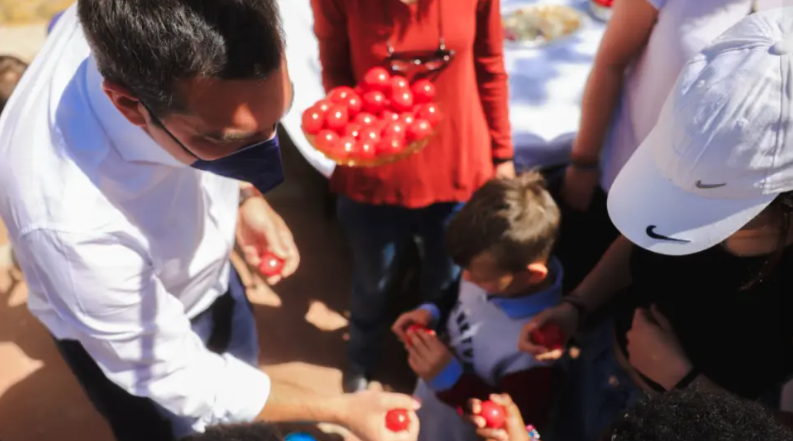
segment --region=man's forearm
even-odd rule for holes
[[[272,422],[321,422],[343,424],[342,418],[344,402],[343,396],[317,393],[289,383],[273,380],[268,400],[256,419],[263,421]]]

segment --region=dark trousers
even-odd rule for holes
[[[108,379],[80,342],[72,340],[56,340],[56,344],[62,356],[79,382],[91,402],[108,423],[117,441],[176,441],[178,431],[173,422],[176,417],[150,399],[132,395]],[[219,354],[226,352],[229,346],[257,346],[252,309],[247,302],[244,289],[236,273],[232,268],[229,285],[229,291],[220,297],[205,311],[192,320],[193,328],[201,335],[197,328],[208,329],[208,335],[201,336],[209,350]],[[239,357],[250,363],[249,356]],[[250,348],[241,352],[252,352]],[[242,345],[235,342],[242,339]],[[228,350],[234,355],[234,351]]]

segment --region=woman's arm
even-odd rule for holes
[[[476,34],[474,46],[474,55],[478,87],[481,102],[490,132],[493,159],[498,161],[512,160],[514,154],[509,117],[508,77],[504,66],[503,53],[503,28],[500,7],[500,0],[480,0],[477,9]]]
[[[592,313],[612,299],[621,289],[625,288],[631,283],[630,264],[630,259],[634,245],[623,236],[619,235],[605,253],[599,262],[577,287],[572,291],[568,297],[572,303],[581,305],[587,313]]]
[[[322,67],[322,78],[324,89],[328,91],[339,86],[353,86],[355,81],[351,65],[350,45],[345,0],[310,0],[314,16],[314,31],[319,44],[319,56]]]
[[[584,92],[580,128],[573,147],[572,156],[574,161],[593,163],[597,161],[614,111],[618,103],[626,70],[633,60],[641,54],[654,27],[659,12],[646,0],[621,0],[614,2],[613,12],[599,49]]]

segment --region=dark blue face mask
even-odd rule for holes
[[[284,179],[284,174],[279,142],[277,134],[271,139],[244,147],[229,155],[212,161],[203,160],[199,158],[168,130],[162,122],[149,110],[150,115],[155,123],[161,128],[186,152],[197,159],[190,167],[225,177],[249,183],[263,194],[283,183]]]

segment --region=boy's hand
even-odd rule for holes
[[[578,310],[568,302],[564,302],[559,305],[545,310],[538,314],[528,323],[523,327],[518,344],[518,349],[533,355],[536,359],[541,361],[556,360],[562,357],[565,351],[564,349],[553,349],[538,345],[532,339],[532,334],[536,329],[541,329],[548,324],[553,324],[558,326],[561,330],[565,340],[563,346],[566,344],[570,337],[574,335],[578,328],[579,317]]]
[[[506,412],[506,419],[504,428],[500,429],[493,429],[487,428],[484,418],[480,416],[481,408],[481,401],[476,399],[470,400],[468,404],[469,413],[466,417],[474,424],[477,429],[477,435],[481,438],[487,441],[534,441],[529,434],[526,424],[523,420],[517,405],[515,405],[510,396],[506,395],[491,395],[490,399],[495,403],[503,406]]]
[[[339,422],[346,427],[359,439],[363,441],[414,441],[418,438],[419,426],[419,420],[415,412],[421,405],[412,397],[405,395],[372,390],[349,395],[345,395],[340,398],[339,415]],[[386,414],[392,409],[407,409],[410,423],[407,431],[393,432],[386,427]]]
[[[419,308],[403,314],[395,321],[392,327],[392,332],[403,342],[409,341],[409,337],[407,334],[407,329],[412,325],[418,325],[426,328],[429,327],[432,321],[432,314],[426,309]]]
[[[410,366],[418,377],[426,381],[430,381],[443,371],[453,359],[453,355],[443,342],[442,343],[435,332],[428,333],[418,332],[413,333],[409,336],[411,343],[407,348],[409,355],[408,361]]]

